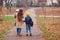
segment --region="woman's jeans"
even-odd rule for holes
[[[30,32],[31,34],[31,29],[30,24],[26,24],[26,33]]]
[[[20,34],[21,32],[21,28],[17,28],[17,34]]]

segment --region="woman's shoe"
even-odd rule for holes
[[[28,36],[28,34],[25,35]]]

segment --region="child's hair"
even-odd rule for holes
[[[23,14],[23,10],[21,9],[19,9],[19,11],[17,15],[18,19],[18,21],[22,21],[22,17],[21,17]]]

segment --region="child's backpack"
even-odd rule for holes
[[[33,25],[33,21],[31,21],[30,24],[31,28]]]

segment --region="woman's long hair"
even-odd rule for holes
[[[19,22],[22,21],[23,15],[23,11],[24,10],[20,9],[17,15],[17,17]]]

